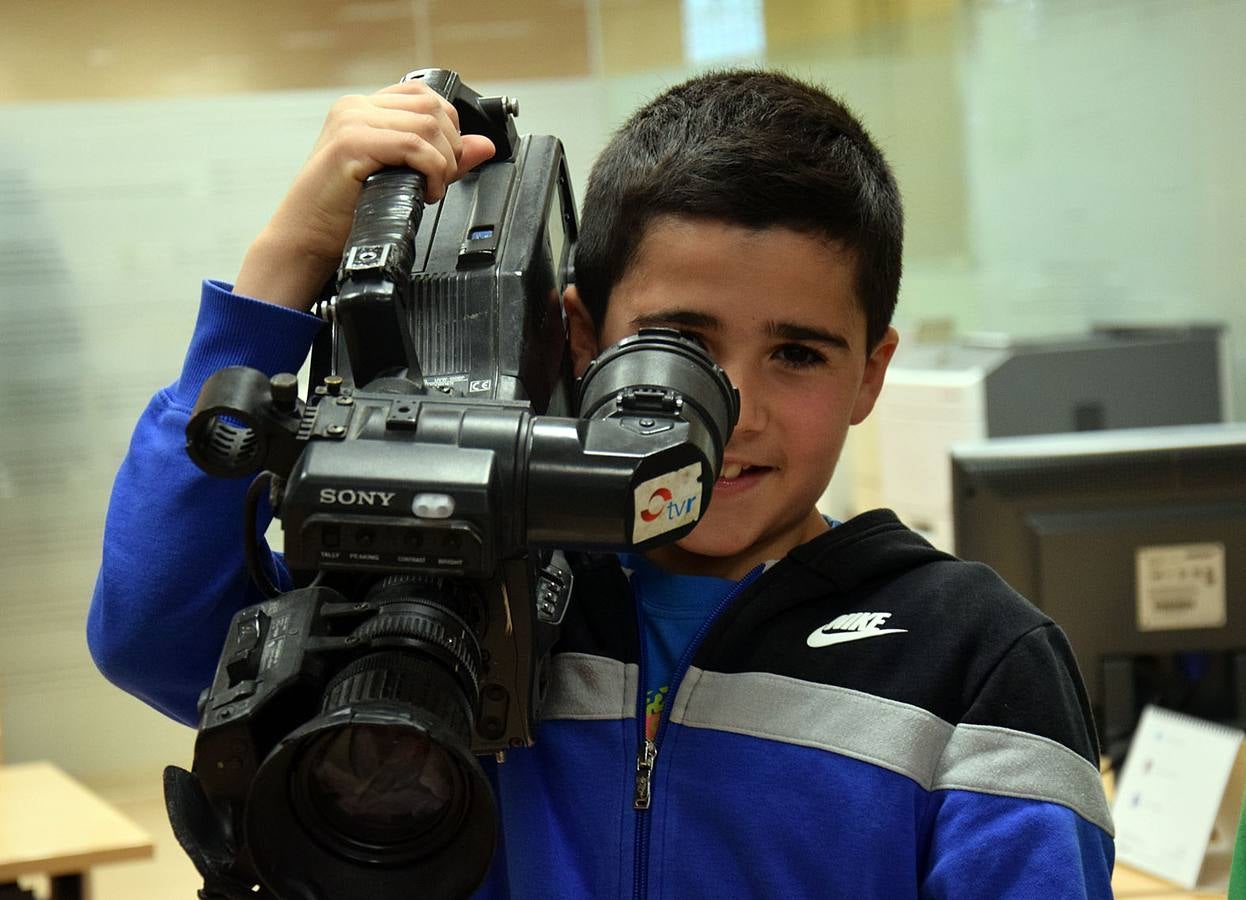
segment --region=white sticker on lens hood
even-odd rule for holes
[[[695,463],[675,471],[643,482],[634,490],[634,509],[632,543],[637,544],[699,520],[701,508],[701,464]]]

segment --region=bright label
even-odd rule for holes
[[[1136,596],[1138,628],[1142,631],[1153,631],[1224,627],[1226,619],[1225,546],[1219,543],[1206,543],[1141,547],[1136,550]]]
[[[1241,790],[1234,775],[1244,735],[1242,731],[1149,705],[1143,710],[1119,779],[1113,811],[1118,859],[1177,883],[1189,891],[1201,881],[1214,883],[1216,865],[1203,865],[1223,853],[1225,875],[1239,812]]]
[[[700,464],[696,463],[670,473],[646,481],[637,486],[634,492],[634,509],[632,543],[637,544],[695,521],[699,518],[701,506]]]

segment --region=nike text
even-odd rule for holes
[[[807,645],[812,648],[818,648],[886,634],[905,633],[908,629],[884,628],[880,627],[892,616],[890,612],[857,612],[842,615],[812,632],[807,639]]]

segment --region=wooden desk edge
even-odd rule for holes
[[[33,857],[7,861],[0,864],[0,883],[15,880],[18,876],[39,875],[54,876],[81,873],[100,865],[122,862],[148,860],[155,856],[154,843],[150,842],[111,848],[104,851],[85,851],[80,853],[46,858]]]
[[[0,862],[0,883],[13,880],[20,876],[36,874],[54,876],[84,872],[97,865],[149,859],[155,855],[155,845],[150,835],[112,804],[50,761],[35,761],[27,763],[0,765],[0,774],[49,778],[86,798],[92,803],[104,808],[116,821],[122,834],[120,838],[108,842],[102,846],[69,846],[62,852],[51,854],[37,852],[9,854]]]

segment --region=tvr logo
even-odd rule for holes
[[[702,515],[701,492],[701,464],[698,462],[641,482],[633,490],[633,511],[632,543],[637,544],[665,533],[694,524]]]
[[[650,495],[648,507],[640,511],[640,518],[647,523],[652,523],[664,515],[667,520],[674,521],[692,513],[697,498],[695,494],[688,497],[675,500],[671,491],[665,487],[659,487]]]

